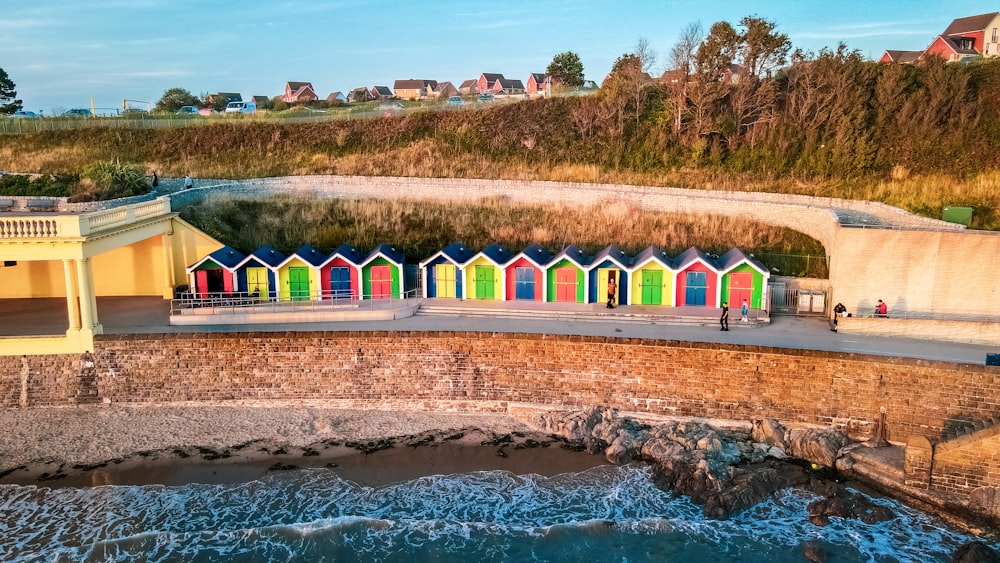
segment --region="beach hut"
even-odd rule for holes
[[[263,299],[272,299],[277,297],[277,266],[287,258],[284,254],[270,246],[264,246],[250,254],[236,266],[238,288],[240,292],[252,295],[256,295]]]
[[[283,301],[303,301],[319,298],[320,289],[320,278],[319,265],[325,261],[326,255],[322,254],[309,244],[304,244],[277,265],[278,293],[278,300]]]
[[[359,265],[362,285],[362,299],[401,299],[403,292],[403,266],[404,256],[392,246],[384,243],[378,246],[363,259]]]
[[[237,287],[236,274],[236,266],[246,257],[233,247],[225,246],[208,255],[186,269],[189,279],[189,285],[192,293],[198,297],[207,297],[211,294],[233,293]]]
[[[734,247],[716,260],[720,274],[719,293],[718,301],[727,301],[730,305],[738,308],[745,299],[751,309],[763,309],[764,300],[764,291],[770,276],[769,270],[762,264],[750,256],[745,255],[740,249]]]
[[[358,300],[360,293],[360,264],[364,259],[364,255],[354,247],[345,243],[339,247],[322,262],[318,266],[320,274],[320,294],[322,299],[343,300]]]
[[[719,307],[718,292],[719,270],[713,259],[697,248],[691,246],[675,259],[677,275],[675,302],[677,306],[696,306]]]
[[[514,257],[497,243],[493,243],[475,255],[460,268],[464,285],[463,293],[468,299],[489,300],[505,300],[505,287],[503,275],[503,269]]]
[[[631,293],[629,285],[630,273],[633,260],[615,245],[610,245],[595,255],[587,268],[587,302],[592,303],[603,302],[607,300],[607,289],[610,280],[614,280],[616,285],[616,295],[615,304],[629,303],[629,297]]]
[[[419,266],[423,280],[423,298],[463,298],[463,273],[462,266],[474,257],[472,251],[462,243],[457,242],[450,245],[419,263]]]
[[[631,280],[630,292],[628,298],[628,305],[653,305],[674,306],[673,291],[676,270],[673,265],[673,261],[661,250],[654,246],[650,246],[635,257],[629,272]]]
[[[504,266],[505,292],[505,300],[534,301],[546,301],[546,289],[544,279],[544,274],[553,256],[536,244],[531,244]]]
[[[575,245],[570,245],[554,256],[546,270],[546,300],[550,302],[567,302],[584,303],[588,302],[586,276],[587,270],[591,263],[593,258]]]

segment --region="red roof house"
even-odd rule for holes
[[[310,82],[290,82],[286,82],[285,93],[281,99],[287,103],[300,103],[318,100],[318,96]]]
[[[547,86],[549,82],[549,78],[547,74],[541,73],[531,73],[527,81],[526,88],[526,93],[532,96],[545,95],[547,92]]]

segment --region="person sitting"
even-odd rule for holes
[[[848,316],[847,313],[846,308],[843,304],[838,302],[833,310],[834,314],[833,325],[831,331],[837,332],[838,321],[841,316]]]
[[[887,305],[880,298],[877,303],[875,312],[875,316],[880,317],[887,317]]]

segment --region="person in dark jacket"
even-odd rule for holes
[[[720,319],[720,324],[721,326],[720,331],[729,331],[728,323],[729,311],[728,302],[723,302],[722,307],[722,313]]]

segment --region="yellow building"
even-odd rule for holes
[[[68,316],[68,327],[64,335],[0,338],[0,355],[75,353],[93,350],[93,335],[102,333],[96,298],[100,296],[161,296],[165,299],[173,298],[174,284],[185,281],[185,266],[221,247],[220,243],[181,219],[171,209],[169,196],[150,201],[90,212],[57,211],[53,212],[21,211],[0,212],[0,299],[65,297]]]

